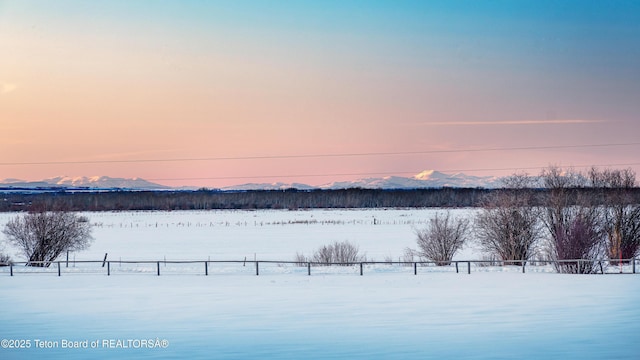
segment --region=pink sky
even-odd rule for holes
[[[320,9],[311,3],[288,7],[247,1],[237,4],[184,2],[180,7],[170,1],[152,9],[150,3],[61,1],[54,6],[42,1],[0,2],[0,178],[35,180],[57,176],[83,176],[140,177],[164,184],[217,187],[246,182],[299,182],[319,184],[380,174],[410,176],[427,169],[483,175],[506,175],[523,169],[534,175],[550,164],[575,167],[595,165],[640,170],[638,112],[640,105],[638,23],[626,8],[601,10],[597,4],[577,15],[545,2],[547,11],[529,12],[525,1],[509,10],[486,4],[470,12],[455,2],[369,4],[367,8],[330,2]],[[341,155],[345,156],[288,157],[304,155]]]

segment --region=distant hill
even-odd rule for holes
[[[224,187],[219,190],[236,191],[265,190],[284,190],[288,189],[309,190],[318,189],[331,190],[355,188],[370,189],[423,189],[448,187],[457,188],[496,188],[501,186],[501,178],[490,176],[471,176],[460,173],[454,174],[448,174],[432,170],[428,170],[411,177],[392,176],[363,178],[352,181],[333,182],[317,186],[300,183],[285,183],[281,182],[269,183],[248,183]],[[115,178],[106,176],[76,177],[61,176],[37,181],[28,181],[17,179],[7,179],[0,181],[0,187],[20,189],[44,189],[48,188],[63,189],[115,189],[138,190],[192,190],[196,188],[186,187],[175,188],[151,182],[140,178]]]
[[[27,189],[50,188],[76,188],[99,189],[122,189],[145,190],[156,190],[171,189],[170,187],[150,182],[140,178],[127,179],[125,178],[114,178],[105,176],[83,177],[66,177],[62,176],[38,181],[27,181],[16,179],[7,179],[0,181],[0,186],[7,188],[22,188]]]
[[[412,177],[406,177],[390,176],[379,178],[368,178],[344,182],[336,182],[321,186],[321,188],[330,189],[339,189],[356,187],[374,189],[410,189],[451,187],[466,188],[474,188],[478,187],[487,188],[495,188],[501,185],[500,178],[489,176],[482,177],[465,175],[460,173],[456,174],[448,174],[432,170],[426,170]]]
[[[435,188],[449,187],[466,188],[496,188],[502,186],[501,178],[490,176],[483,177],[466,175],[461,173],[453,174],[448,174],[432,170],[426,170],[412,177],[405,177],[393,176],[365,178],[352,181],[333,182],[314,187],[309,185],[296,183],[289,184],[285,183],[258,183],[244,184],[225,187],[221,190],[271,190],[295,188],[300,190],[313,189],[344,189],[353,188],[376,189],[412,189]]]

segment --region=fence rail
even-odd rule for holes
[[[591,260],[584,259],[566,260],[515,260],[511,261],[489,260],[423,261],[404,262],[400,261],[370,261],[333,263],[265,260],[110,260],[88,260],[43,262],[39,261],[0,263],[0,274],[7,273],[11,276],[18,274],[73,274],[103,274],[107,275],[133,273],[176,274],[194,274],[207,276],[211,274],[253,274],[258,275],[262,273],[271,274],[296,273],[309,275],[316,274],[358,274],[362,276],[366,273],[392,273],[403,272],[415,275],[420,273],[451,272],[472,274],[472,269],[476,272],[498,271],[503,272],[541,272],[557,272],[603,274],[636,274],[636,264],[640,259],[613,259]]]

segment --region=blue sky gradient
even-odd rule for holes
[[[215,179],[221,176],[281,175],[283,181],[296,181],[286,174],[389,173],[418,173],[426,168],[471,170],[504,168],[507,173],[521,168],[532,172],[551,163],[566,166],[631,164],[637,170],[636,147],[595,147],[567,152],[506,153],[491,157],[468,153],[443,157],[372,158],[367,161],[248,163],[229,162],[214,169],[182,164],[176,169],[162,169],[148,163],[134,168],[85,166],[27,168],[18,164],[33,161],[70,161],[158,159],[201,157],[402,151],[499,147],[632,143],[637,141],[640,84],[640,1],[241,1],[0,1],[0,53],[0,120],[6,129],[0,149],[4,165],[0,177],[40,178],[61,175],[133,176],[168,180],[177,171],[185,178],[212,178],[201,185],[225,185]],[[89,140],[82,136],[93,131],[104,135]]]

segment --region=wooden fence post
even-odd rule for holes
[[[526,261],[523,261],[522,264],[522,272],[524,275],[525,271]]]
[[[208,262],[206,261],[204,262],[205,266],[205,276],[208,276]]]
[[[110,262],[107,262],[107,275],[110,276]]]
[[[259,262],[257,261],[255,261],[256,271],[256,276],[260,275],[259,274]]]
[[[10,276],[14,276],[13,273],[13,263],[10,263]]]
[[[160,261],[157,261],[157,276],[160,276]]]
[[[471,261],[467,262],[468,266],[468,274],[471,274],[471,262],[469,262]]]
[[[631,260],[633,261],[632,270],[633,274],[637,273],[636,272],[636,259],[635,257]]]
[[[459,273],[459,263],[456,261],[455,263],[456,273]]]
[[[311,274],[311,264],[309,261],[307,264],[308,274],[309,277]]]
[[[363,276],[363,264],[361,261],[360,266],[360,275]]]
[[[58,276],[61,276],[61,268],[59,260],[57,263],[58,272]]]
[[[414,275],[417,275],[417,262],[414,262]]]

